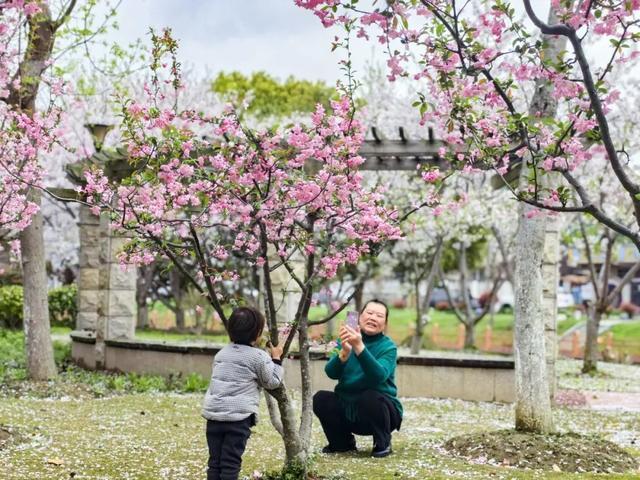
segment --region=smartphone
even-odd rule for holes
[[[354,311],[348,311],[347,314],[346,325],[355,330],[359,329],[358,328],[358,324],[359,316],[358,312]]]

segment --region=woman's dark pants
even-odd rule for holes
[[[357,401],[357,422],[350,422],[345,416],[344,411],[333,391],[318,391],[313,398],[313,411],[319,419],[330,447],[337,451],[350,449],[355,447],[355,439],[353,434],[362,435],[373,435],[375,449],[384,449],[391,443],[391,432],[400,427],[401,418],[396,408],[388,397],[374,390],[365,390]]]
[[[246,445],[248,439],[251,433],[251,427],[256,423],[253,415],[246,419],[234,422],[223,422],[207,420],[206,431],[206,435],[209,452],[209,457],[207,473],[207,480],[237,480],[240,472],[242,458]]]

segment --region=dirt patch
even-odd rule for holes
[[[9,444],[14,443],[19,443],[23,440],[21,435],[9,428],[0,425],[0,451],[6,448]]]
[[[459,436],[448,440],[444,445],[445,449],[474,463],[482,463],[540,470],[570,472],[621,473],[638,470],[638,464],[631,455],[614,443],[594,436],[585,436],[572,433],[547,435],[523,433],[512,430],[504,430]]]

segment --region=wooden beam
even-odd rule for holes
[[[369,140],[365,141],[360,149],[359,154],[365,158],[374,157],[406,157],[410,156],[414,157],[419,156],[436,157],[441,147],[447,147],[446,143],[434,140],[433,142],[425,141],[416,141],[408,140],[404,142],[401,140],[386,140],[379,142]]]

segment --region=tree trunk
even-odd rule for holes
[[[28,377],[39,380],[54,377],[56,372],[50,333],[42,214],[38,213],[33,217],[31,225],[20,234],[24,283],[24,324]],[[28,39],[23,57],[10,85],[10,90],[6,102],[14,108],[28,115],[35,114],[35,104],[44,71],[48,66],[54,44],[56,31],[61,24],[54,22],[47,2],[42,1],[37,3],[41,12],[28,17]],[[29,195],[34,203],[41,206],[41,192],[32,190]],[[69,8],[67,15],[71,12]]]
[[[136,291],[137,315],[137,319],[136,328],[145,328],[148,324],[148,310],[147,299],[150,286],[152,282],[154,271],[154,265],[148,265],[139,268],[137,272]]]
[[[194,315],[195,319],[195,326],[194,331],[197,335],[201,335],[205,328],[205,314],[206,313],[202,312],[195,311]]]
[[[516,376],[516,398],[515,421],[517,430],[536,432],[552,432],[553,426],[549,388],[546,373],[546,365],[544,335],[544,321],[542,309],[542,254],[544,246],[545,223],[546,217],[542,215],[527,218],[527,214],[534,208],[522,203],[520,207],[520,223],[516,241],[514,353]]]
[[[411,354],[415,355],[419,354],[420,350],[422,347],[424,339],[424,332],[421,327],[420,331],[416,331],[412,338],[411,342],[410,351]]]
[[[176,329],[179,331],[185,331],[185,317],[183,305],[184,289],[182,274],[176,269],[172,269],[170,273],[170,281],[171,293],[174,300],[175,307],[174,311],[175,315]]]
[[[475,329],[473,323],[469,324],[465,322],[464,324],[465,330],[464,349],[475,349]]]
[[[304,463],[307,459],[298,433],[295,408],[292,400],[288,394],[286,387],[283,385],[278,388],[270,392],[277,402],[279,414],[279,421],[276,420],[276,425],[282,427],[282,434],[285,450],[285,465],[292,465],[297,462]]]
[[[602,314],[601,309],[597,306],[590,306],[588,311],[585,346],[582,373],[592,373],[597,371],[597,363],[599,358],[599,354],[597,342],[598,336],[599,326]]]
[[[50,333],[50,327],[48,306],[47,285],[43,231],[43,219],[40,212],[33,216],[30,226],[20,233],[21,253],[21,259],[23,272],[24,300],[23,306],[25,341],[27,364],[27,373],[30,378],[36,380],[46,380],[56,376],[56,370]],[[29,193],[30,200],[39,205],[41,204],[41,191],[32,189]]]
[[[327,341],[334,338],[336,329],[336,321],[335,317],[329,320],[326,324],[325,339]]]
[[[519,208],[519,227],[516,235],[514,333],[514,352],[516,375],[516,393],[515,426],[517,430],[544,433],[550,432],[554,430],[551,408],[550,387],[547,371],[547,356],[545,342],[545,321],[543,307],[543,291],[544,285],[542,269],[547,215],[522,202]],[[552,96],[553,84],[541,78],[536,84],[536,89],[529,110],[532,115],[550,118],[555,116],[557,109],[557,100]],[[567,37],[542,36],[546,43],[545,54],[548,58],[554,58],[566,47]],[[530,171],[527,165],[527,158],[523,158],[520,176],[520,187],[526,187]],[[549,14],[549,22],[553,24],[557,21],[553,8]]]
[[[424,315],[429,311],[431,299],[433,291],[440,267],[441,260],[443,249],[443,240],[438,237],[436,245],[436,250],[433,257],[429,273],[426,280],[426,290],[425,295],[420,301],[419,288],[419,284],[416,284],[416,311],[417,315],[416,328],[416,332],[411,343],[411,354],[418,354],[423,345],[424,331],[426,323],[423,319]]]
[[[313,403],[312,398],[313,392],[312,388],[307,323],[307,319],[303,318],[300,323],[299,331],[300,339],[300,357],[301,379],[301,419],[300,423],[299,436],[301,444],[301,451],[298,456],[298,460],[306,460],[306,455],[309,450],[310,444],[313,415]]]
[[[185,330],[185,318],[184,309],[180,306],[176,306],[175,310],[174,311],[175,313],[176,329],[181,332]]]
[[[609,278],[614,246],[617,236],[613,235],[612,237],[607,230],[606,237],[606,246],[604,258],[598,279],[592,279],[595,290],[596,302],[589,306],[587,313],[587,333],[585,341],[585,349],[582,369],[583,373],[592,373],[597,371],[597,365],[599,354],[597,342],[600,321],[603,314],[621,286],[613,291],[611,296],[608,291]],[[595,265],[591,256],[586,232],[581,222],[581,229],[587,252],[587,256],[590,263],[590,269],[592,276],[595,275]],[[621,282],[629,281],[630,275],[625,275]],[[596,286],[599,282],[601,287]]]
[[[264,394],[271,423],[280,436],[284,438],[284,431],[283,426],[278,409],[278,404],[275,398],[266,390],[264,390]]]
[[[466,249],[466,245],[462,244],[460,252],[459,263],[461,292],[464,305],[464,312],[463,310],[464,320],[463,322],[465,330],[464,349],[475,349],[475,337],[474,332],[475,328],[475,324],[474,320],[475,316],[471,304],[471,298],[468,285],[468,280],[469,276]]]
[[[422,305],[420,297],[420,292],[419,290],[420,282],[419,280],[414,283],[415,300],[416,306],[415,332],[412,338],[411,345],[411,354],[418,354],[420,349],[422,345],[424,333],[424,323],[422,317]]]
[[[356,286],[356,291],[354,297],[355,307],[358,312],[362,311],[363,307],[364,307],[363,302],[364,287],[365,283],[365,279],[362,279]]]
[[[138,304],[137,311],[137,317],[136,328],[141,329],[147,327],[149,323],[149,310],[146,302],[143,304]]]

